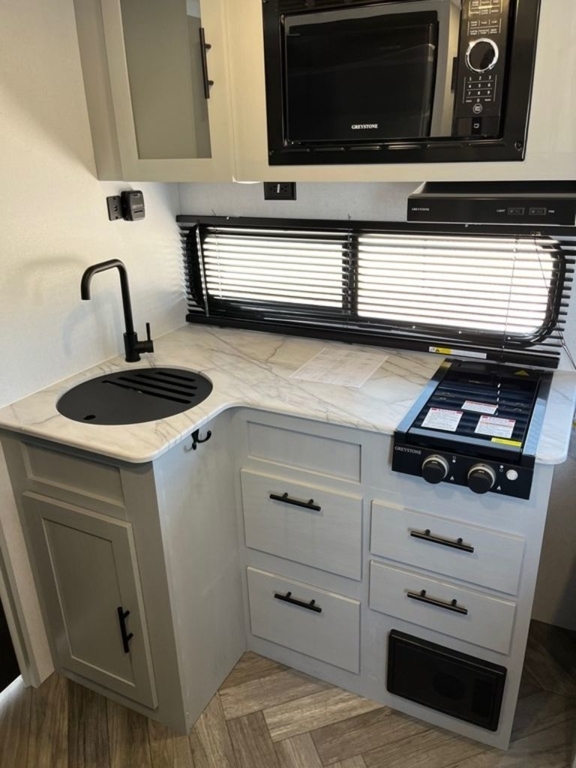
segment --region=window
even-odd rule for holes
[[[572,272],[571,246],[555,236],[520,234],[502,226],[496,233],[477,226],[471,234],[462,226],[435,228],[418,225],[362,224],[357,223],[200,218],[182,216],[178,218],[183,231],[189,303],[188,320],[368,343],[428,350],[432,346],[446,347],[465,354],[550,366],[557,366]]]
[[[549,299],[554,274],[553,243],[532,238],[460,237],[375,234],[360,235],[359,242],[358,313],[360,317],[370,317],[412,324],[416,327],[434,326],[520,337],[537,337],[546,323]]]
[[[302,231],[289,234],[278,230],[255,231],[231,227],[226,229],[208,229],[203,239],[202,248],[207,295],[221,301],[240,302],[253,302],[257,305],[272,301],[281,304],[302,304],[317,308],[341,308],[343,303],[342,291],[346,238],[326,232],[310,232]]]

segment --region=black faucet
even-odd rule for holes
[[[81,300],[91,300],[90,287],[92,277],[96,274],[114,268],[119,269],[125,325],[124,341],[126,357],[126,362],[138,362],[141,358],[140,353],[150,353],[154,351],[153,341],[151,339],[150,324],[146,322],[147,336],[147,341],[139,341],[134,328],[128,276],[124,263],[116,258],[90,266],[84,273],[81,282]]]

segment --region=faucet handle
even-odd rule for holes
[[[137,353],[154,353],[154,345],[151,336],[151,330],[150,323],[146,323],[147,341],[139,341],[136,335],[135,349]]]
[[[151,335],[151,327],[149,322],[146,323],[146,328],[147,340],[144,344],[144,351],[150,353],[154,353],[154,346]]]

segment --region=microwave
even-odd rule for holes
[[[374,2],[359,0],[263,0],[263,13],[269,165],[292,165],[524,160],[536,48],[540,0],[393,0]]]

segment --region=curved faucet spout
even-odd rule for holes
[[[82,277],[81,284],[81,294],[82,300],[91,300],[91,294],[90,288],[92,279],[95,274],[114,268],[118,268],[120,278],[122,298],[126,330],[126,334],[133,334],[134,330],[132,310],[130,292],[127,271],[123,262],[118,259],[113,259],[98,263],[86,269]]]
[[[136,362],[140,360],[140,352],[153,352],[153,342],[151,341],[149,324],[147,324],[148,336],[147,341],[139,341],[134,329],[133,316],[127,270],[123,262],[118,259],[111,259],[91,266],[85,270],[81,280],[81,300],[91,300],[91,282],[94,275],[113,268],[117,268],[119,272],[125,324],[124,338],[127,362]]]

